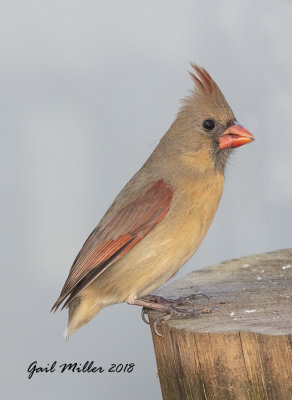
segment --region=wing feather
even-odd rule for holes
[[[169,186],[162,180],[158,180],[151,188],[118,212],[107,224],[99,224],[94,230],[86,241],[76,258],[71,268],[70,272],[59,297],[52,309],[56,311],[60,304],[67,298],[62,308],[68,305],[75,296],[95,279],[107,268],[119,259],[148,234],[165,216],[170,208],[173,192]]]

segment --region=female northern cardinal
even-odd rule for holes
[[[185,99],[176,119],[143,166],[132,178],[118,195],[100,222],[86,241],[75,260],[59,297],[52,309],[56,310],[66,298],[63,308],[69,306],[68,325],[65,334],[68,337],[98,313],[101,308],[112,304],[124,302],[160,309],[167,307],[142,299],[147,295],[171,278],[195,252],[206,234],[216,212],[223,190],[225,164],[233,148],[251,142],[253,135],[238,124],[232,111],[220,90],[206,70],[192,63],[195,72],[190,74],[195,84],[195,88],[191,96]]]

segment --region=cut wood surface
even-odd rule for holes
[[[193,272],[184,278],[161,289],[156,293],[168,298],[184,297],[201,292],[210,298],[210,302],[203,297],[187,306],[199,309],[213,309],[212,313],[190,318],[176,318],[163,322],[158,328],[163,337],[157,336],[153,331],[153,321],[164,314],[148,310],[150,320],[163,398],[167,400],[176,399],[206,399],[210,400],[251,399],[292,400],[292,248],[274,252],[254,255],[228,261]]]

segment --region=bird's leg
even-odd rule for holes
[[[196,300],[200,295],[210,300],[208,296],[202,294],[198,294],[185,297],[181,297],[177,299],[168,299],[161,296],[153,295],[152,294],[139,298],[134,299],[127,303],[134,305],[142,306],[142,318],[144,322],[149,324],[149,321],[146,320],[145,315],[147,313],[147,309],[151,309],[167,313],[163,316],[158,318],[154,321],[154,331],[158,336],[162,336],[157,330],[157,325],[164,321],[168,320],[172,317],[177,317],[198,316],[206,313],[210,313],[213,311],[209,308],[195,309],[186,309],[178,308],[177,305],[183,305],[190,304],[192,300]]]

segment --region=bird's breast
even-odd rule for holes
[[[174,258],[178,257],[181,261],[177,260],[178,264],[184,263],[197,249],[207,232],[211,224],[217,210],[222,194],[224,182],[224,177],[220,174],[215,174],[210,176],[205,176],[200,179],[193,180],[189,178],[182,179],[177,185],[175,189],[172,203],[168,214],[165,219],[165,235],[169,232]]]

